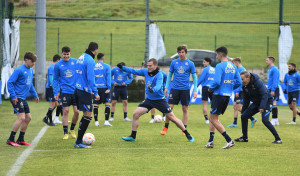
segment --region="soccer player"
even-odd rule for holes
[[[43,123],[44,122],[50,126],[56,126],[56,125],[52,120],[52,113],[55,108],[56,108],[58,103],[57,102],[54,97],[53,90],[53,82],[54,70],[54,66],[61,58],[61,56],[57,54],[53,56],[53,61],[51,65],[49,66],[47,75],[46,92],[46,100],[49,101],[49,107],[48,111],[46,115],[43,119]],[[56,118],[54,122],[59,123],[59,122],[62,123],[57,119]],[[49,119],[49,123],[48,121]]]
[[[202,84],[202,92],[203,114],[205,118],[205,124],[209,124],[207,109],[207,107],[208,97],[212,102],[212,93],[211,95],[208,91],[209,87],[214,79],[215,69],[214,67],[211,67],[211,62],[212,62],[211,58],[205,57],[203,61],[203,64],[204,68],[198,80],[197,87],[201,84]]]
[[[296,105],[298,101],[300,89],[300,75],[296,70],[296,64],[294,63],[289,63],[288,68],[288,73],[286,73],[284,80],[285,89],[284,92],[288,94],[288,103],[290,108],[293,112],[293,121],[287,124],[294,125],[296,124],[296,117],[297,113],[300,117],[300,113],[299,111],[296,107]]]
[[[119,67],[114,67],[111,71],[111,76],[114,77],[110,80],[113,85],[114,86],[112,94],[112,102],[111,115],[111,119],[108,121],[113,121],[114,119],[115,107],[117,102],[119,98],[120,97],[122,101],[123,105],[124,121],[131,121],[127,116],[127,112],[128,96],[127,85],[131,83],[133,81],[133,77],[132,74],[128,73],[126,73],[118,68]],[[125,64],[126,63],[122,62],[118,64],[120,64],[123,66],[125,66]]]
[[[277,102],[279,99],[279,75],[280,77],[278,68],[274,65],[275,59],[273,56],[268,56],[266,59],[266,64],[269,68],[268,73],[268,80],[267,85],[268,89],[273,97],[273,101],[272,116],[271,124],[274,126],[279,126],[278,115],[278,110],[276,106]]]
[[[92,120],[92,112],[93,108],[92,103],[92,93],[94,93],[96,102],[100,100],[100,96],[98,95],[98,91],[95,84],[95,75],[94,71],[95,67],[95,63],[94,58],[98,51],[98,44],[95,42],[90,42],[88,48],[78,59],[76,63],[76,89],[75,93],[76,97],[76,102],[77,106],[80,111],[83,111],[83,116],[80,122],[79,126],[77,139],[74,145],[75,148],[87,148],[90,146],[85,145],[82,140],[83,136],[87,129],[91,120]]]
[[[136,141],[136,137],[137,129],[139,125],[139,117],[148,112],[153,108],[157,109],[163,113],[165,113],[167,118],[176,124],[178,128],[180,128],[185,134],[187,138],[190,142],[194,142],[194,138],[190,135],[184,126],[181,120],[176,117],[172,111],[165,98],[163,90],[163,76],[158,67],[158,63],[156,59],[152,58],[147,62],[147,68],[136,70],[124,66],[118,63],[118,67],[126,72],[132,73],[136,75],[143,76],[145,77],[146,85],[146,98],[137,108],[133,114],[132,128],[132,132],[130,136],[126,137],[122,137],[123,140],[128,141],[132,141],[132,142]]]
[[[8,89],[9,94],[10,92],[10,100],[14,109],[14,113],[17,114],[17,119],[13,125],[11,133],[6,143],[11,146],[32,145],[24,141],[25,133],[30,122],[32,117],[31,116],[29,107],[26,98],[29,91],[32,94],[37,104],[39,102],[39,98],[32,83],[33,79],[33,70],[32,68],[37,60],[37,56],[30,52],[25,52],[24,58],[25,64],[22,65],[15,69],[13,73],[10,77],[7,83]],[[17,142],[15,142],[15,135],[20,127],[20,133]]]
[[[213,140],[215,132],[215,128],[222,134],[227,141],[223,149],[227,149],[234,146],[235,144],[230,137],[226,132],[225,129],[219,120],[219,115],[224,113],[228,105],[230,97],[232,93],[233,89],[237,88],[242,85],[241,79],[236,67],[232,63],[228,61],[227,56],[228,51],[226,47],[222,46],[216,50],[216,56],[220,63],[216,65],[214,79],[209,89],[209,92],[213,92],[213,96],[211,106],[211,110],[209,119],[210,121],[210,138],[207,145],[204,147],[209,148],[213,148],[214,146]]]
[[[74,140],[76,136],[74,129],[79,117],[79,112],[76,105],[75,96],[75,80],[76,82],[75,73],[75,66],[77,59],[71,58],[71,49],[67,46],[66,46],[62,48],[62,54],[63,60],[62,58],[59,62],[55,64],[54,69],[54,75],[53,86],[54,96],[56,100],[60,99],[62,103],[63,111],[63,115],[62,119],[64,135],[63,139],[66,140],[69,138],[68,131],[68,122],[69,106],[73,105],[73,109],[74,113],[72,119],[72,121],[69,133]],[[60,92],[61,89],[61,94]]]
[[[182,106],[183,116],[183,120],[182,120],[185,127],[186,128],[187,128],[188,118],[188,106],[190,102],[190,89],[189,84],[190,74],[192,74],[193,82],[194,86],[193,93],[193,98],[197,98],[197,78],[195,66],[193,62],[186,58],[187,51],[187,47],[184,45],[182,45],[177,47],[177,52],[179,56],[179,58],[172,61],[170,67],[169,74],[167,78],[166,86],[164,92],[166,97],[168,97],[168,88],[172,78],[172,77],[174,73],[173,83],[173,87],[170,91],[169,102],[168,102],[171,108],[173,109],[174,105],[178,105],[180,100]],[[165,125],[163,129],[160,133],[162,134],[160,135],[165,135],[167,133],[169,125],[169,119],[167,118],[165,122]],[[183,137],[186,134],[182,133]]]
[[[258,75],[251,73],[247,71],[242,71],[241,74],[240,73],[243,85],[243,93],[244,103],[242,109],[242,113],[241,117],[242,121],[242,130],[243,136],[234,140],[237,142],[248,142],[248,133],[247,135],[248,127],[248,118],[252,117],[254,115],[259,112],[261,113],[262,119],[263,124],[268,128],[275,138],[274,144],[282,144],[282,142],[276,130],[269,120],[270,111],[272,110],[272,103],[273,99],[270,93],[265,86],[263,82],[259,79]],[[250,106],[250,102],[251,100],[252,104]]]
[[[240,87],[234,90],[234,107],[233,105],[234,113],[234,122],[226,127],[237,127],[237,122],[238,112],[241,112],[242,107],[243,103],[243,99],[241,89],[242,91],[242,86],[240,86]],[[241,72],[247,70],[242,66],[241,62],[241,59],[239,58],[235,58],[233,59],[233,63],[237,68],[237,69],[240,74]],[[252,117],[250,118],[251,122],[251,128],[253,128],[258,119]]]
[[[110,108],[110,104],[111,98],[110,94],[111,86],[111,69],[109,65],[105,63],[104,62],[105,58],[103,53],[99,53],[97,56],[98,63],[95,66],[95,82],[98,92],[99,97],[100,95],[100,100],[98,101],[94,101],[94,110],[95,126],[99,126],[98,115],[98,108],[101,103],[105,104],[105,119],[104,126],[112,126],[109,122]]]

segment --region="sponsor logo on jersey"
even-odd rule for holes
[[[122,75],[118,75],[118,76],[117,80],[122,81],[123,79]]]
[[[227,64],[227,65],[225,69],[225,73],[235,73],[235,69],[233,65],[234,64],[228,63]]]
[[[73,75],[73,71],[69,69],[68,68],[65,72],[65,77],[72,77]]]

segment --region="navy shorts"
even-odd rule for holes
[[[93,108],[92,103],[92,94],[78,89],[75,90],[76,102],[78,110],[83,111],[93,112],[92,111]]]
[[[46,88],[46,100],[50,102],[55,102],[56,101],[54,97],[53,89],[51,86],[50,88]]]
[[[275,96],[273,97],[273,101],[279,101],[279,88],[276,88],[275,92]],[[271,90],[269,89],[270,94],[271,92]]]
[[[210,101],[212,101],[212,93],[209,93],[208,89],[210,88],[207,86],[203,86],[202,89],[202,101],[208,101],[208,99],[209,97]]]
[[[219,114],[224,114],[225,111],[228,105],[230,97],[229,96],[213,95],[213,97],[211,105],[211,112],[209,113],[214,114],[216,114],[221,115]]]
[[[295,91],[291,92],[288,92],[288,104],[292,104],[290,103],[295,102],[297,103],[299,98],[299,93],[300,91]]]
[[[72,106],[70,105],[76,106],[76,103],[75,94],[73,94],[61,93],[60,96],[60,100],[62,103],[62,107],[67,107]]]
[[[12,105],[14,109],[14,114],[21,113],[26,113],[24,114],[30,113],[30,111],[27,101],[22,99],[18,98],[18,101],[16,105],[15,106],[12,102],[12,99],[10,99]]]
[[[111,103],[111,97],[110,92],[106,94],[105,91],[108,89],[106,88],[97,88],[98,92],[99,97],[100,95],[100,100],[96,101],[97,100],[94,100],[94,104],[102,104],[102,103],[104,104],[108,102],[109,103]]]
[[[137,106],[139,107],[143,107],[148,109],[148,113],[152,108],[155,108],[161,112],[165,114],[173,112],[172,111],[172,110],[168,103],[167,103],[166,99],[154,100],[147,99],[142,102],[142,103]]]
[[[128,94],[127,87],[125,86],[115,86],[112,93],[112,100],[118,100],[119,98],[120,96],[121,98],[121,100],[128,100]]]
[[[180,101],[182,105],[189,105],[190,101],[190,90],[185,90],[171,89],[170,92],[169,99],[168,103],[170,104],[177,105],[179,104],[179,100]]]
[[[235,97],[235,93],[234,96],[234,102],[237,104],[243,104],[243,95],[240,91],[239,96],[238,98]]]

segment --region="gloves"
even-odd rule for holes
[[[118,67],[122,70],[123,65],[119,63],[118,65],[117,63],[117,67]]]
[[[284,93],[285,94],[287,94],[287,90],[285,88]]]
[[[148,86],[148,87],[150,93],[154,93],[153,89],[151,88],[153,87]]]

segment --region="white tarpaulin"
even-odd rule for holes
[[[160,33],[158,26],[155,24],[150,24],[149,27],[149,59],[153,58],[160,59],[166,55],[166,50],[164,44],[164,42]]]
[[[279,59],[279,67],[280,77],[280,81],[283,81],[284,79],[285,74],[288,72],[288,62],[290,58],[292,50],[293,44],[293,40],[291,28],[290,26],[280,26],[280,33],[278,45]]]
[[[5,19],[3,28],[4,32],[4,36],[3,55],[3,64],[1,78],[2,81],[1,94],[4,94],[7,99],[9,95],[7,88],[7,82],[14,70],[13,68],[15,65],[19,57],[19,51],[20,33],[19,29],[20,25],[20,21],[19,20],[17,21],[13,20],[11,25],[10,27],[9,20],[10,19]]]

